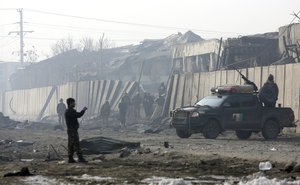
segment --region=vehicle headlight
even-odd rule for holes
[[[192,112],[190,116],[191,117],[199,117],[201,115],[197,112]]]

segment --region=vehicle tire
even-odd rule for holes
[[[278,135],[280,132],[280,127],[278,123],[276,121],[272,120],[267,120],[264,125],[262,129],[262,134],[265,139],[275,139]]]
[[[213,139],[217,138],[221,131],[221,129],[219,123],[215,120],[210,120],[209,123],[205,124],[202,130],[202,132],[205,138],[209,139]]]
[[[189,138],[192,134],[187,131],[189,130],[176,129],[176,133],[178,137],[183,138]]]
[[[251,131],[244,131],[238,130],[237,132],[236,130],[236,135],[239,139],[244,140],[249,139],[247,138],[251,138],[249,137],[253,134],[252,133]]]

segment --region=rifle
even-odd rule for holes
[[[255,83],[251,81],[241,73],[238,69],[234,68],[241,76],[242,78],[245,82],[245,84],[252,85],[255,91],[259,90],[258,89]]]

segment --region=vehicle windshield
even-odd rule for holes
[[[226,96],[208,96],[202,99],[197,103],[196,102],[195,106],[204,106],[215,107],[219,107],[222,103],[225,100]]]

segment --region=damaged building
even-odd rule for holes
[[[300,50],[300,24],[298,23],[296,24],[292,24],[285,26],[280,27],[279,30],[279,36],[280,34],[279,41],[279,51],[281,55],[282,53],[283,60],[282,58],[282,63],[291,63],[295,62],[299,63],[300,61],[300,56],[299,58]]]
[[[178,45],[180,46],[175,47],[173,54],[173,61],[174,71],[178,73],[195,72],[204,72],[209,71],[216,70],[216,67],[218,59],[219,50],[223,50],[223,49],[220,43],[222,42],[222,41],[215,39],[211,40],[207,40],[201,39],[200,41],[186,44]]]
[[[260,66],[266,66],[271,64],[275,62],[280,59],[280,55],[278,45],[278,32],[273,32],[269,33],[245,36],[238,38],[228,38],[224,44],[224,49],[221,58],[220,68],[234,69],[234,67],[241,68]]]
[[[229,38],[224,41],[221,39],[201,40],[197,42],[180,45],[176,46],[173,53],[173,59],[174,71],[178,73],[195,72],[202,72],[213,71],[218,70],[223,68],[230,69],[237,67],[238,68],[242,68],[260,66],[266,66],[271,64],[275,62],[280,59],[280,56],[278,44],[278,32],[271,33],[259,34],[255,35],[247,36],[236,38]]]
[[[172,55],[173,47],[179,44],[184,44],[201,40],[201,37],[190,31],[184,34],[178,33],[163,39],[149,40],[144,40],[138,45],[132,45],[108,49],[104,49],[101,51],[82,51],[72,50],[58,55],[40,62],[26,66],[25,69],[19,70],[11,76],[12,87],[14,90],[21,89],[25,89],[43,87],[64,84],[68,82],[94,80],[111,80],[134,81],[140,81],[146,90],[152,92],[156,92],[157,86],[162,82],[167,80],[171,71],[172,65]]]

